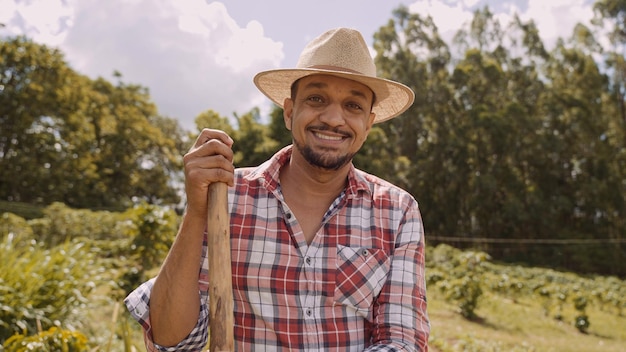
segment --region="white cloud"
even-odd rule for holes
[[[260,70],[277,67],[283,57],[282,44],[265,37],[262,25],[254,20],[241,29],[231,17],[221,2],[207,3],[203,0],[75,0],[64,8],[61,0],[35,0],[26,5],[17,4],[9,19],[17,24],[20,15],[28,26],[21,25],[22,31],[38,42],[59,46],[74,69],[93,78],[101,76],[111,80],[114,70],[122,72],[122,81],[149,87],[151,97],[157,104],[161,113],[178,119],[185,128],[191,129],[196,115],[210,108],[230,118],[234,112],[245,113],[264,99],[252,83],[252,76]],[[42,6],[49,12],[45,15],[41,13]],[[4,7],[6,0],[0,0],[3,9],[11,6]]]
[[[417,13],[424,16],[431,15],[441,35],[445,38],[452,37],[461,27],[465,23],[471,20],[472,16],[472,11],[460,1],[453,5],[447,3],[441,0],[420,0],[413,3],[409,6],[409,11],[413,13]],[[476,1],[466,1],[468,4]]]
[[[462,2],[464,6],[470,8],[475,6],[481,1],[479,0],[464,0]]]
[[[542,0],[528,0],[528,10],[519,16],[526,21],[531,19],[535,22],[544,41],[549,49],[556,43],[557,38],[568,38],[572,33],[574,26],[578,23],[583,23],[588,25],[593,15],[592,6],[588,0],[552,0],[548,1]]]
[[[593,14],[591,0],[526,0],[527,4],[525,11],[521,11],[519,5],[525,1],[475,0],[461,0],[457,1],[443,0],[417,0],[408,7],[411,12],[423,15],[431,14],[443,38],[449,43],[454,34],[472,19],[474,10],[479,6],[489,6],[493,12],[496,7],[500,10],[493,15],[504,26],[508,25],[516,12],[523,21],[533,20],[539,29],[539,33],[547,47],[551,48],[556,42],[557,38],[568,38],[571,34],[574,27],[577,23],[589,24]]]
[[[207,109],[212,109],[225,116],[232,116],[233,112],[244,113],[256,105],[266,110],[270,103],[253,87],[252,78],[257,71],[278,67],[285,57],[283,43],[268,37],[265,28],[289,43],[289,50],[299,50],[319,23],[314,16],[304,16],[295,22],[286,20],[277,28],[278,14],[269,7],[253,8],[249,3],[196,0],[0,0],[0,22],[7,26],[0,29],[0,35],[25,34],[37,42],[59,47],[74,69],[93,78],[101,76],[113,81],[112,73],[115,69],[122,73],[124,82],[149,87],[152,99],[156,102],[161,113],[180,120],[184,127],[192,129],[195,116]],[[432,16],[442,36],[449,44],[455,32],[471,21],[475,8],[489,5],[503,25],[508,24],[513,14],[518,12],[523,20],[533,19],[538,25],[540,34],[549,48],[558,37],[569,37],[576,22],[588,23],[592,15],[589,0],[417,0],[408,6],[411,12]],[[338,16],[323,25],[347,25],[361,28],[365,32],[374,30],[381,24],[371,20],[372,13],[364,11],[362,16],[353,16],[363,22],[348,22],[349,16]],[[354,2],[319,1],[335,5],[339,14],[352,9]],[[227,8],[246,19],[247,23],[237,23],[228,12]],[[281,5],[281,11],[295,11],[296,5]]]
[[[5,30],[12,34],[25,34],[35,41],[52,45],[57,45],[64,40],[66,28],[72,24],[72,9],[61,0],[49,0],[44,2],[30,1],[24,1],[20,2],[9,0],[0,0],[0,22],[6,26]]]
[[[14,15],[17,10],[17,4],[12,0],[0,0],[0,6],[3,10],[4,11],[0,11],[0,23],[7,24],[8,24],[10,20],[14,17]]]

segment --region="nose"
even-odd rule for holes
[[[343,126],[345,123],[344,113],[341,104],[337,103],[328,104],[326,108],[319,116],[320,121],[332,127]]]

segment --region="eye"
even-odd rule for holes
[[[363,110],[362,106],[361,105],[357,103],[352,102],[345,105],[352,110]]]
[[[317,95],[312,95],[307,98],[308,101],[316,103],[322,103],[323,101],[322,97]]]

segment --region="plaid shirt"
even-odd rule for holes
[[[329,208],[313,241],[308,245],[297,220],[292,214],[282,195],[279,180],[280,167],[291,157],[291,147],[286,147],[265,163],[256,168],[237,169],[234,188],[229,189],[229,196],[235,328],[234,333],[236,351],[266,351],[289,350],[320,351],[426,351],[430,327],[426,311],[423,226],[417,203],[411,195],[387,182],[352,167],[349,173],[347,186]],[[199,351],[205,346],[208,326],[208,267],[205,238],[199,284],[202,300],[200,316],[195,329],[179,345],[167,348],[152,343],[149,316],[149,302],[152,279],[127,296],[126,304],[132,315],[142,324],[148,351]]]

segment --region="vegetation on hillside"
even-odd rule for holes
[[[357,166],[406,188],[419,201],[428,237],[427,274],[433,330],[431,344],[435,350],[452,351],[618,350],[626,341],[625,299],[626,255],[626,36],[625,32],[626,0],[596,0],[594,23],[577,25],[568,38],[560,38],[553,49],[547,50],[534,23],[515,17],[511,23],[501,23],[487,7],[475,12],[472,22],[462,25],[452,43],[443,42],[431,18],[398,8],[375,35],[374,46],[380,76],[404,82],[416,92],[416,103],[403,115],[373,128],[365,145],[354,161]],[[181,159],[200,128],[209,127],[225,130],[234,138],[235,166],[252,166],[262,162],[291,140],[278,107],[264,118],[258,109],[228,118],[208,110],[196,116],[197,131],[184,131],[174,118],[160,115],[145,86],[125,83],[118,72],[116,82],[89,78],[70,68],[61,52],[23,37],[0,38],[0,344],[6,351],[57,350],[129,351],[142,345],[139,330],[120,306],[121,298],[156,271],[176,232],[181,204]]]
[[[510,23],[501,23],[487,7],[475,12],[472,22],[462,25],[452,43],[444,43],[431,19],[400,6],[374,36],[378,74],[408,84],[416,93],[416,103],[402,116],[374,127],[365,145],[355,159],[355,165],[406,188],[419,202],[432,243],[445,243],[464,248],[479,248],[498,260],[564,268],[580,272],[626,276],[626,123],[624,39],[620,22],[626,12],[623,0],[597,0],[595,24],[577,24],[569,38],[560,38],[553,49],[547,50],[534,23],[516,18]],[[0,38],[0,199],[45,206],[57,201],[76,208],[122,210],[143,201],[180,207],[181,157],[198,131],[184,131],[173,118],[160,116],[145,87],[124,82],[120,73],[115,83],[86,77],[68,67],[62,53],[22,37]],[[257,165],[290,140],[279,108],[265,118],[255,108],[247,114],[224,117],[210,110],[198,114],[196,126],[224,129],[234,138],[235,166]]]
[[[178,217],[171,209],[144,204],[120,213],[74,209],[56,203],[44,209],[44,218],[27,220],[8,212],[0,217],[0,344],[8,351],[40,351],[45,346],[53,350],[64,344],[72,351],[131,351],[132,346],[141,350],[142,340],[139,325],[133,322],[121,303],[123,297],[152,274],[164,258],[178,223]],[[495,262],[484,252],[459,250],[444,244],[426,247],[429,308],[433,329],[431,344],[435,350],[449,351],[474,350],[488,351],[511,350],[525,351],[546,350],[565,351],[563,341],[579,341],[592,345],[605,340],[603,349],[592,346],[584,350],[618,351],[617,347],[626,342],[626,282],[615,277],[579,275],[550,269],[505,265]],[[528,334],[542,334],[541,342],[531,338]],[[488,331],[499,336],[496,340],[487,339]]]

